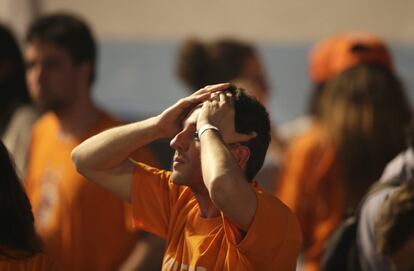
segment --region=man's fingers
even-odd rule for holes
[[[212,96],[217,95],[221,92],[227,89],[232,84],[228,83],[220,83],[222,84],[209,85],[199,90],[192,95],[187,97],[184,101],[191,103],[197,103],[202,102],[208,99],[211,99]]]
[[[208,100],[210,97],[210,93],[204,93],[200,94],[194,97],[195,100],[201,101]]]
[[[234,107],[234,103],[233,94],[230,92],[225,92],[223,93],[225,101],[230,103],[231,106]]]
[[[232,85],[229,83],[218,83],[220,84],[209,85],[205,87],[206,90],[212,92],[218,91],[222,91],[229,88]]]
[[[224,104],[226,101],[226,97],[225,92],[224,94],[223,92],[219,94],[219,100],[221,104]]]
[[[181,100],[185,106],[188,106],[200,103],[205,101],[209,99],[210,97],[210,93],[203,93],[196,95],[192,95],[187,97]]]
[[[221,84],[209,85],[202,88],[193,94],[195,94],[196,95],[206,93],[211,93],[219,91],[221,91],[225,90],[231,86],[231,84],[229,83],[219,83]]]
[[[219,94],[219,92],[212,92],[214,93],[210,93],[210,99],[211,101],[216,100],[218,100]]]

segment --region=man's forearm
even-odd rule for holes
[[[128,157],[136,150],[152,141],[162,137],[162,134],[158,128],[158,118],[154,117],[143,121],[113,128],[105,131],[88,139],[82,143],[72,151],[72,159],[78,172],[85,176],[89,180],[93,181],[111,191],[126,201],[130,201],[131,197],[132,176],[135,167],[132,163],[128,161]]]
[[[242,230],[247,231],[256,210],[257,205],[255,192],[252,187],[245,178],[243,172],[238,163],[245,163],[242,161],[237,161],[232,153],[222,141],[217,133],[213,130],[209,130],[202,136],[201,143],[201,155],[202,173],[204,182],[212,200],[217,207],[223,212],[225,216]]]
[[[155,117],[143,121],[117,127],[107,130],[86,140],[74,149],[72,153],[72,158],[78,169],[86,168],[93,170],[107,170],[119,165],[128,158],[130,154],[139,148],[161,137],[161,133],[157,127],[157,118]]]

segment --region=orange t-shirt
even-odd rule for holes
[[[7,249],[3,247],[1,250],[7,252],[8,257],[0,255],[0,270],[3,271],[53,271],[57,270],[55,266],[51,260],[43,253],[39,253],[34,255],[26,256],[28,252],[16,251],[18,250]]]
[[[44,242],[46,253],[55,260],[59,270],[100,270],[98,271],[113,270],[120,265],[130,252],[137,240],[134,231],[126,226],[132,223],[131,210],[119,199],[109,192],[93,183],[88,181],[76,171],[72,163],[70,155],[72,149],[85,139],[97,133],[121,123],[106,115],[102,116],[97,125],[81,138],[77,139],[62,137],[57,117],[52,113],[47,113],[35,124],[32,134],[28,172],[26,181],[27,191],[33,207],[36,228]],[[146,148],[141,148],[139,160],[151,163],[155,161],[154,155]]]
[[[344,216],[346,203],[346,191],[344,183],[341,177],[340,169],[335,148],[326,137],[321,127],[315,124],[312,128],[293,141],[286,154],[277,183],[276,195],[288,206],[295,212],[298,217],[303,233],[304,270],[309,271],[316,271],[320,269],[320,263],[325,243],[337,226],[342,220]]]
[[[163,270],[226,271],[259,270],[263,271],[270,270],[295,270],[296,261],[301,245],[301,235],[298,223],[292,212],[277,199],[255,187],[258,203],[256,213],[247,233],[243,237],[240,230],[222,215],[214,218],[205,218],[201,217],[198,203],[190,188],[174,184],[171,179],[171,173],[153,168],[139,163],[134,173],[132,188],[132,205],[135,222],[138,226],[167,240],[166,250],[163,261]]]

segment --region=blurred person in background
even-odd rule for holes
[[[177,74],[179,78],[191,90],[198,89],[206,85],[224,82],[231,82],[240,87],[245,89],[260,102],[267,107],[270,96],[270,90],[263,65],[258,52],[254,45],[240,40],[228,38],[223,38],[209,42],[205,42],[195,39],[190,39],[184,42],[179,51],[177,62]],[[272,126],[271,141],[264,165],[256,178],[262,187],[269,192],[273,192],[278,165],[284,150],[284,144],[279,138],[275,127]]]
[[[314,45],[309,54],[309,67],[308,65],[309,78],[312,83],[310,96],[307,107],[307,114],[299,117],[289,122],[279,125],[279,132],[281,137],[285,142],[289,143],[297,136],[308,130],[312,126],[312,122],[318,119],[319,115],[319,104],[326,82],[344,70],[360,63],[377,63],[387,66],[392,66],[392,60],[388,49],[382,41],[377,37],[373,35],[354,32],[349,32],[351,33],[334,35],[321,41]]]
[[[155,236],[138,231],[130,226],[131,216],[129,207],[109,192],[89,182],[82,176],[77,173],[71,162],[70,155],[73,148],[85,139],[101,131],[120,124],[120,122],[96,106],[92,99],[92,86],[96,78],[96,67],[97,51],[96,44],[90,29],[82,19],[70,14],[59,13],[45,16],[34,21],[27,32],[25,52],[26,76],[31,96],[38,107],[46,113],[35,123],[31,139],[30,156],[26,184],[36,220],[36,228],[45,243],[45,251],[55,258],[59,270],[95,270],[99,271],[120,269],[159,270],[163,251],[163,242]],[[155,157],[147,147],[143,146],[135,155],[136,159],[152,164],[157,164]]]
[[[0,140],[0,175],[1,173],[0,187],[0,270],[5,271],[49,271],[56,270],[52,262],[42,252],[42,243],[35,231],[34,223],[34,219],[30,203],[16,172],[13,161],[8,152],[4,144]]]
[[[288,148],[277,183],[276,195],[296,213],[300,221],[304,237],[303,257],[305,270],[315,271],[319,269],[325,243],[344,217],[347,210],[354,208],[371,184],[378,179],[387,162],[405,148],[405,129],[411,118],[411,110],[402,85],[394,72],[390,54],[383,42],[375,36],[362,33],[348,33],[333,37],[324,41],[318,46],[320,57],[317,62],[311,64],[311,72],[323,85],[315,106],[316,115],[309,129],[293,141]]]
[[[32,126],[38,116],[38,112],[31,103],[25,79],[25,68],[23,58],[18,44],[11,31],[5,25],[0,25],[0,133],[1,139],[13,157],[16,164],[16,169],[20,177],[24,177],[26,171],[27,161],[27,156]]]

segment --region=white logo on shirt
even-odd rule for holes
[[[45,172],[41,178],[41,191],[40,200],[38,209],[37,214],[37,224],[40,230],[45,227],[49,224],[58,202],[58,184],[61,174],[55,171],[45,170]]]
[[[188,264],[184,264],[179,262],[175,260],[172,256],[166,255],[164,259],[163,267],[163,271],[207,271],[207,268],[200,266],[189,266]]]

